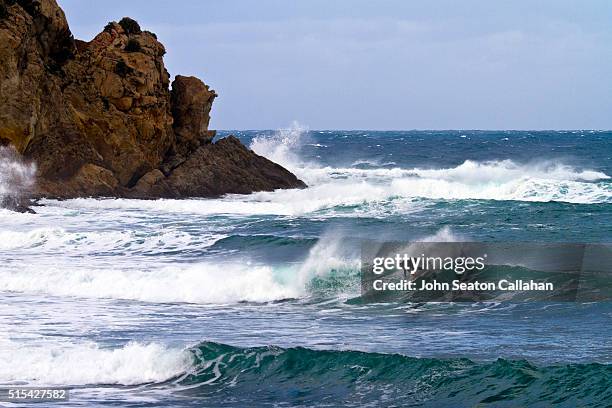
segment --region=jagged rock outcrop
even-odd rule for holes
[[[152,33],[142,30],[134,20],[125,17],[119,23],[111,22],[90,42],[74,40],[63,12],[54,0],[0,0],[0,145],[13,145],[20,154],[38,165],[36,195],[57,197],[108,196],[151,198],[162,197],[215,196],[227,193],[249,193],[253,191],[303,187],[303,183],[287,170],[252,152],[233,137],[213,143],[214,131],[208,130],[211,108],[217,94],[196,77],[176,76],[170,92],[170,79],[163,62],[164,47]]]
[[[217,196],[228,193],[247,194],[256,191],[268,191],[280,188],[296,188],[296,182],[301,183],[295,176],[287,178],[287,170],[265,158],[257,155],[248,149],[234,136],[229,136],[215,143],[201,146],[167,176],[157,169],[145,174],[131,191],[131,196],[135,198],[146,198],[148,193],[158,197],[196,197]],[[197,184],[191,181],[198,180]]]
[[[172,85],[171,98],[172,115],[174,120],[173,127],[177,140],[177,145],[188,148],[196,149],[200,144],[207,144],[211,143],[215,133],[208,130],[210,118],[210,113],[214,99],[218,95],[196,77],[188,77],[177,75]]]

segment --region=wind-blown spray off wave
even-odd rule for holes
[[[279,129],[274,135],[268,136],[263,135],[255,137],[251,143],[250,148],[258,154],[264,156],[273,161],[293,171],[307,165],[299,158],[299,150],[306,142],[308,132],[308,128],[302,125],[297,122],[293,122],[289,128]]]

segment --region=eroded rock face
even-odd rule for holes
[[[172,84],[171,98],[172,104],[172,113],[174,120],[173,129],[174,129],[178,144],[194,150],[202,144],[207,144],[211,143],[214,136],[214,132],[208,131],[208,127],[210,119],[210,113],[214,99],[218,95],[200,80],[194,77],[188,77],[177,75]]]
[[[75,45],[63,12],[56,4],[50,2],[16,1],[0,0],[0,145],[12,144],[21,154],[25,151],[34,138],[48,132],[49,125],[59,118],[55,110],[51,108],[62,104],[61,91],[62,79],[59,74],[62,65],[75,54]]]
[[[211,108],[217,94],[196,77],[177,76],[170,91],[169,75],[163,63],[164,47],[151,32],[142,31],[134,20],[128,19],[110,23],[90,42],[74,40],[63,12],[54,0],[0,0],[0,145],[13,145],[20,154],[36,163],[38,184],[36,194],[40,196],[71,197],[84,196],[136,196],[144,198],[166,197],[211,196],[232,192],[246,192],[305,186],[287,170],[253,153],[235,140],[212,143],[214,132],[208,130]]]

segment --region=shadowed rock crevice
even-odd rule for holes
[[[249,193],[255,191],[304,187],[303,183],[287,170],[252,152],[233,137],[213,143],[215,132],[208,129],[213,102],[217,94],[197,78],[178,75],[170,87],[170,77],[162,60],[166,50],[153,33],[142,30],[137,21],[127,18],[107,24],[103,31],[89,42],[74,40],[63,12],[54,0],[0,0],[0,143],[13,145],[19,154],[37,165],[37,183],[33,195],[54,197],[109,196],[148,198],[167,197],[208,197],[231,193]]]

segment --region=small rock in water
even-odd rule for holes
[[[27,200],[9,196],[0,199],[0,208],[4,208],[13,211],[21,213],[25,213],[36,214],[36,213],[29,205],[39,205],[35,203],[30,203],[30,200]]]

